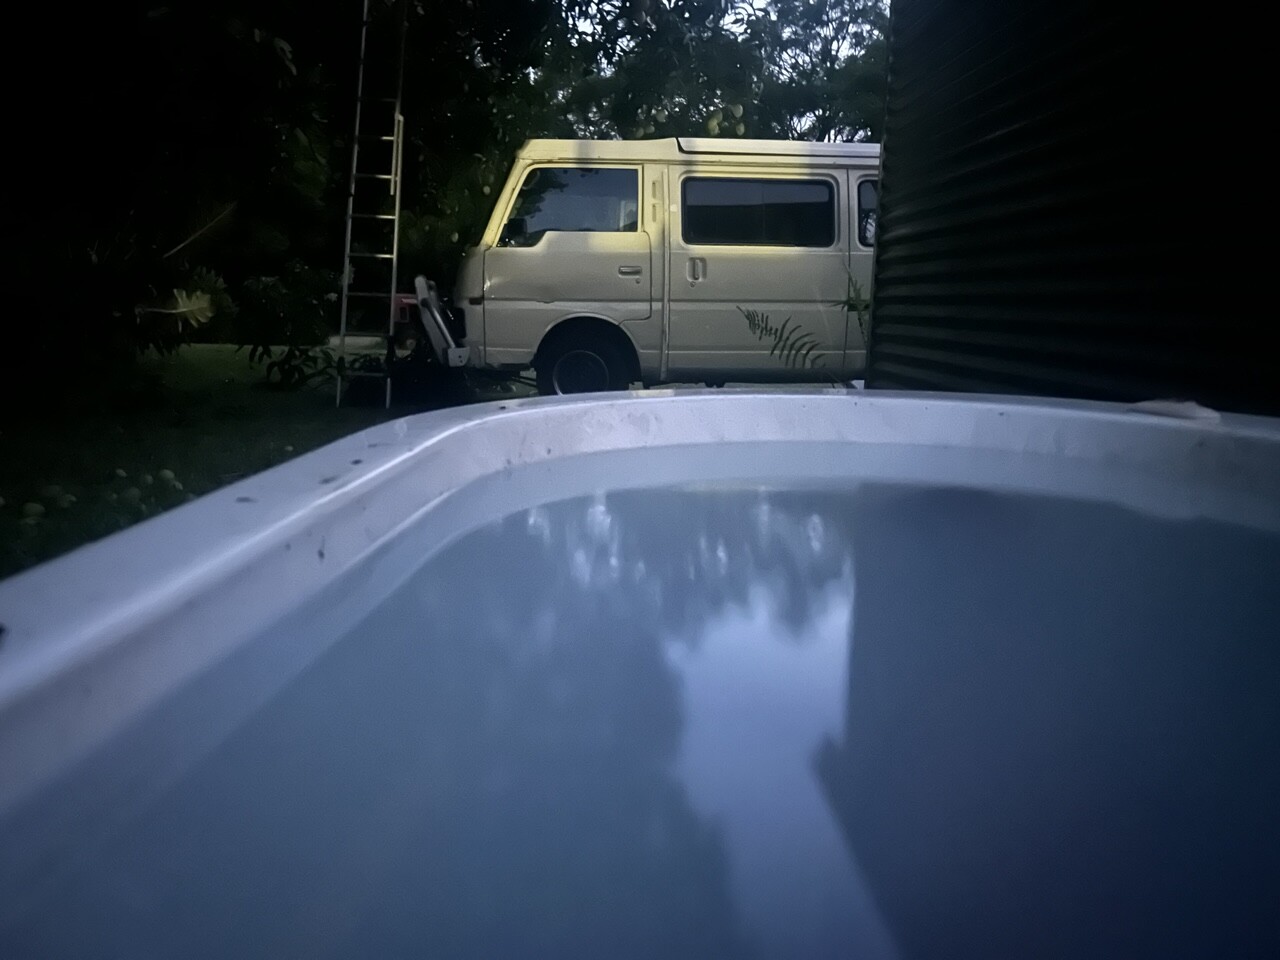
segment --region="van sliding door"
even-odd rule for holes
[[[841,171],[815,171],[804,167],[730,170],[692,166],[673,173],[671,190],[676,203],[670,226],[668,278],[670,293],[669,363],[671,379],[817,381],[839,378],[843,372],[846,314],[842,305],[848,286],[847,204],[842,196],[848,182]]]

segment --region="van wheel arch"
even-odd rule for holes
[[[556,368],[570,353],[583,357],[595,357],[607,372],[606,377],[608,384],[600,389],[623,389],[640,378],[639,357],[633,342],[620,326],[610,321],[594,317],[574,317],[562,321],[547,331],[539,345],[533,361],[540,392],[546,394],[569,392],[558,387]]]

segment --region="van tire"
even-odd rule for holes
[[[608,338],[586,331],[576,331],[551,338],[543,345],[535,362],[537,388],[541,395],[554,395],[624,389],[629,385],[628,365],[621,351]]]

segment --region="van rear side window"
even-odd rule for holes
[[[835,207],[834,186],[827,180],[775,180],[736,178],[689,177],[682,184],[682,238],[688,244],[743,245],[766,245],[804,247],[829,247],[835,242]]]
[[[638,228],[638,172],[632,168],[543,167],[530,170],[521,187],[515,206],[503,232],[502,242],[506,245],[525,246],[535,244],[546,232],[635,232]]]

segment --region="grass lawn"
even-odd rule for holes
[[[261,369],[250,366],[245,352],[225,345],[190,345],[169,358],[148,358],[145,365],[163,379],[157,404],[132,412],[105,411],[73,422],[18,422],[0,429],[0,577],[7,576],[248,475],[258,472],[384,419],[413,412],[413,408],[335,407],[331,381],[320,388],[289,392],[263,387]]]

